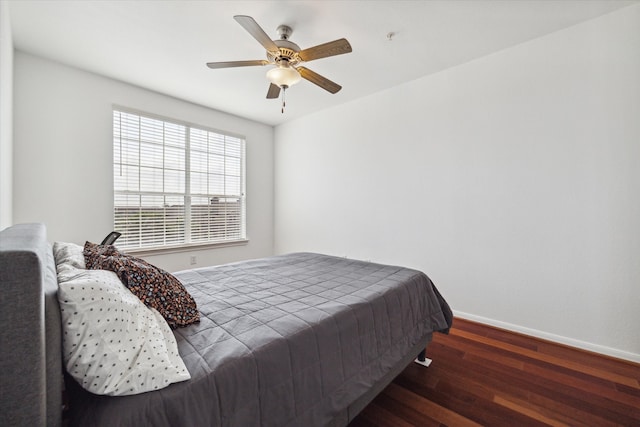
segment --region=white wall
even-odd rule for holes
[[[50,239],[82,243],[87,239],[98,243],[113,227],[112,108],[114,104],[227,131],[246,136],[247,146],[247,234],[250,241],[247,245],[210,250],[144,257],[149,261],[170,271],[189,268],[190,256],[196,255],[200,266],[271,255],[273,251],[273,128],[268,126],[199,106],[17,51],[15,55],[14,120],[14,222],[45,222]]]
[[[431,76],[276,127],[275,167],[276,253],[308,250],[415,267],[429,274],[458,315],[620,357],[640,361],[640,59],[640,6],[633,6]]]
[[[14,52],[10,22],[8,2],[2,1],[0,5],[0,231],[12,224],[12,155],[13,138],[12,134],[13,124],[12,108],[13,100],[13,60]]]

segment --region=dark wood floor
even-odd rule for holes
[[[473,425],[500,426],[532,426],[537,425],[568,426],[640,426],[640,365],[579,350],[456,318],[450,335],[435,334],[426,355],[434,360],[428,369],[412,363],[351,423],[349,427],[388,426],[469,426]]]

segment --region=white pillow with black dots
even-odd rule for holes
[[[115,273],[104,270],[86,270],[74,268],[59,270],[58,277],[59,286],[58,299],[60,304],[63,327],[63,355],[67,371],[84,389],[96,394],[116,396],[136,394],[161,389],[173,383],[190,379],[190,375],[179,355],[175,338],[167,323],[157,311],[147,307],[123,285]]]

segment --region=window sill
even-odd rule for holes
[[[204,243],[186,244],[173,246],[169,246],[150,248],[140,248],[122,249],[122,251],[128,254],[143,256],[188,252],[222,248],[227,247],[247,245],[249,241],[248,239],[239,240],[216,243]]]

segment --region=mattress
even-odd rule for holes
[[[311,253],[291,254],[175,273],[197,302],[201,315],[201,323],[174,330],[179,350],[192,378],[157,391],[123,397],[96,396],[83,390],[71,380],[67,381],[71,398],[70,425],[175,426],[321,426],[331,424],[336,416],[372,388],[390,371],[434,331],[447,332],[452,320],[451,310],[425,273],[406,268],[370,263]]]

